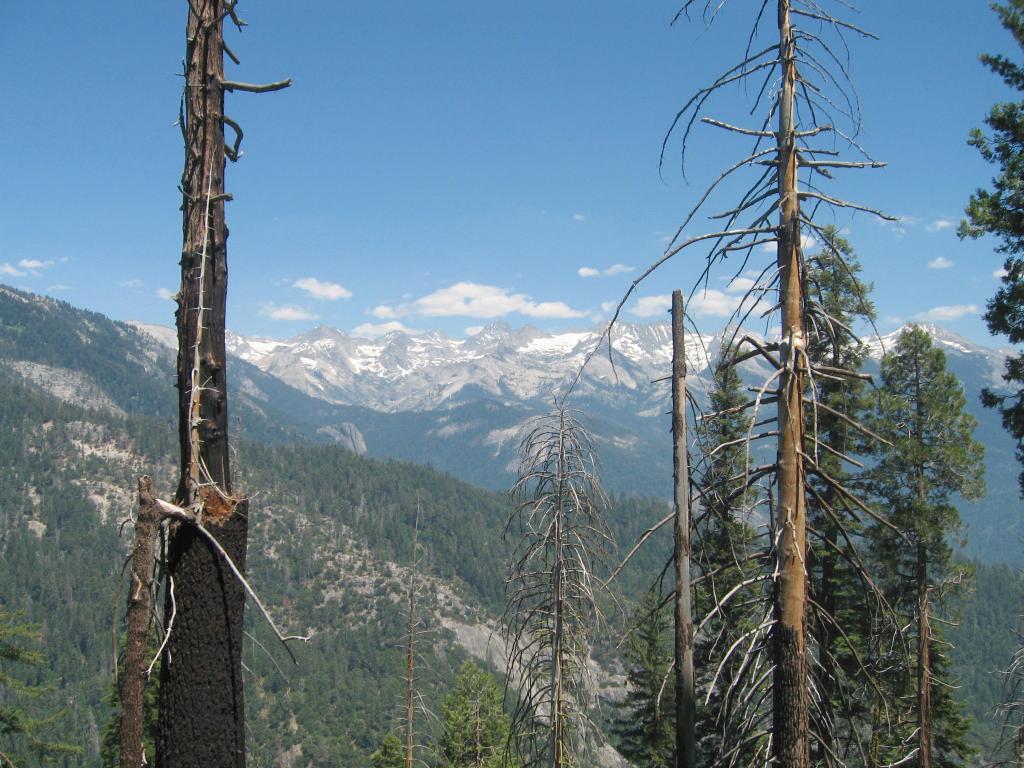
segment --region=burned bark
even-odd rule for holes
[[[191,0],[189,7],[182,122],[185,139],[185,160],[181,186],[183,197],[183,243],[177,317],[178,341],[177,375],[181,476],[175,502],[191,511],[221,545],[239,569],[244,570],[248,523],[246,502],[232,498],[229,461],[225,334],[227,279],[224,174],[225,170],[223,20],[232,10],[223,0]],[[173,525],[166,569],[176,586],[176,606],[166,600],[165,615],[175,614],[174,629],[167,642],[161,673],[156,763],[163,768],[245,765],[244,708],[241,664],[245,591],[220,556],[191,525]]]

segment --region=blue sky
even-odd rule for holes
[[[227,111],[246,129],[243,160],[229,167],[229,325],[239,332],[284,338],[321,323],[352,331],[439,328],[455,336],[495,320],[554,329],[591,326],[622,294],[637,271],[656,259],[703,187],[747,146],[709,127],[697,133],[683,180],[675,142],[659,176],[658,151],[673,116],[692,91],[732,64],[746,40],[754,0],[732,0],[710,30],[698,19],[670,26],[677,1],[529,0],[502,4],[467,0],[292,3],[268,0],[239,6],[250,27],[227,34],[243,65],[229,70],[235,79],[257,81],[294,77],[294,88],[270,95],[229,94]],[[8,3],[0,43],[5,85],[0,123],[5,149],[0,188],[0,280],[116,317],[170,324],[179,275],[181,138],[176,126],[186,3],[148,0],[133,4]],[[960,243],[954,232],[969,194],[994,174],[965,142],[993,102],[1013,95],[977,62],[980,51],[1018,53],[983,0],[864,1],[857,22],[880,35],[880,42],[851,40],[852,73],[863,108],[862,144],[889,168],[841,176],[833,190],[901,217],[901,225],[883,225],[862,214],[838,217],[873,283],[883,332],[908,319],[933,319],[974,340],[991,344],[979,315],[998,284],[993,272],[1002,264],[991,241]],[[700,253],[678,256],[641,287],[626,319],[656,319],[671,288],[690,287],[703,265]],[[733,300],[718,272],[696,310],[701,328],[715,330]],[[719,101],[722,115],[735,113],[736,89]]]

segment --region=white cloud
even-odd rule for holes
[[[744,294],[756,285],[755,280],[748,277],[739,276],[731,279],[726,288],[726,292],[733,294]]]
[[[953,267],[955,262],[942,256],[939,256],[927,263],[928,269],[938,269],[936,270],[947,269]]]
[[[46,290],[48,292],[62,292],[74,290],[73,286],[65,284],[55,284],[47,287]]]
[[[475,326],[470,326],[464,329],[465,336],[473,336],[481,332],[484,328],[484,326],[477,325]]]
[[[974,315],[978,313],[979,309],[978,305],[972,304],[968,305],[952,305],[935,307],[919,313],[915,315],[914,319],[927,322],[939,322],[954,321],[969,315]]]
[[[586,217],[585,216],[584,214],[580,213],[574,213],[572,218],[576,221],[584,221]]]
[[[117,287],[125,288],[138,289],[143,287],[143,280],[136,278],[126,280],[117,282]]]
[[[600,270],[587,266],[582,267],[577,270],[579,276],[585,278],[600,276],[613,276],[634,271],[634,267],[625,265],[621,263],[616,263],[605,269]]]
[[[939,218],[930,223],[926,228],[928,232],[934,233],[951,229],[954,225],[954,222],[948,219],[943,218]]]
[[[370,309],[369,314],[376,318],[388,320],[396,318],[397,316],[395,309],[387,305],[379,305]]]
[[[304,321],[313,320],[318,317],[306,309],[302,307],[291,305],[277,305],[270,303],[264,303],[260,309],[260,314],[274,320],[281,321]]]
[[[314,277],[305,277],[297,280],[293,283],[293,287],[306,291],[313,298],[319,300],[325,300],[332,301],[340,299],[347,299],[351,297],[352,293],[341,285],[336,283],[321,281]]]
[[[620,263],[616,263],[602,272],[606,276],[612,276],[633,271],[634,267],[625,265]]]
[[[18,266],[23,269],[31,271],[35,273],[53,266],[55,262],[51,260],[44,261],[36,259],[23,259],[18,262]]]
[[[816,239],[810,234],[803,234],[801,237],[801,245],[804,252],[810,251],[816,247],[817,243]],[[772,240],[771,242],[766,242],[761,245],[761,251],[768,253],[777,253],[778,243]]]
[[[537,302],[525,293],[510,293],[507,289],[468,282],[460,282],[448,287],[437,290],[397,309],[396,313],[400,315],[411,314],[433,317],[448,316],[459,316],[479,318],[493,318],[515,313],[534,318],[583,318],[587,313],[572,309],[567,303],[557,301]]]
[[[637,317],[648,318],[662,315],[671,308],[671,297],[669,294],[640,297],[630,312]]]
[[[997,279],[1001,279],[1007,275],[1008,273],[1006,269],[1001,267],[993,271],[992,276]]]
[[[739,306],[741,297],[728,295],[721,291],[714,289],[708,289],[693,296],[686,308],[688,313],[692,315],[720,317],[729,317]]]
[[[160,287],[156,289],[155,293],[160,299],[172,301],[176,299],[177,292],[167,288]]]
[[[354,335],[375,338],[393,332],[399,332],[412,334],[419,332],[404,326],[400,321],[393,321],[389,322],[376,324],[370,323],[364,323],[355,327],[352,331]]]
[[[686,306],[686,313],[692,316],[711,317],[729,317],[740,307],[743,295],[732,295],[716,289],[707,289],[693,295]],[[629,310],[632,315],[645,318],[660,316],[671,308],[671,295],[653,295],[639,298],[634,306]],[[753,312],[757,313],[768,307],[759,301],[754,306]],[[750,307],[752,303],[748,302],[743,307]]]
[[[15,277],[21,277],[26,274],[24,271],[20,270],[8,263],[5,262],[0,265],[0,275],[5,275]]]
[[[617,306],[617,302],[611,301],[601,302],[600,308],[603,313],[609,313]]]

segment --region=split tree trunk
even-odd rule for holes
[[[177,494],[177,504],[199,512],[199,520],[213,534],[240,570],[244,571],[247,539],[247,502],[232,499],[229,467],[227,395],[224,340],[227,280],[224,178],[225,158],[223,127],[223,0],[190,0],[187,33],[183,127],[186,145],[183,178],[183,243],[177,317],[178,347],[179,438],[181,449],[181,478]],[[159,768],[240,768],[245,765],[244,712],[241,663],[244,590],[217,553],[189,526],[178,526],[171,538],[166,569],[174,584],[174,606],[168,589],[165,614],[176,616],[161,669],[157,762]]]
[[[931,667],[930,658],[930,611],[928,581],[927,556],[925,543],[919,539],[917,546],[916,576],[918,584],[918,642],[918,764],[920,768],[931,768],[932,718],[930,688]]]
[[[780,272],[784,369],[781,376],[778,412],[778,505],[775,524],[779,526],[779,574],[776,590],[775,621],[772,631],[775,669],[773,680],[773,751],[776,764],[790,768],[809,767],[808,702],[806,652],[806,519],[804,478],[801,460],[804,430],[803,377],[805,341],[801,266],[800,209],[797,187],[798,162],[794,108],[797,75],[795,42],[790,19],[790,0],[778,0],[779,49],[783,72],[778,108],[779,114],[778,145],[780,222],[778,233],[778,265]]]
[[[124,768],[140,768],[145,764],[144,747],[144,725],[145,721],[144,700],[148,657],[146,652],[152,609],[152,577],[155,560],[155,540],[160,521],[150,478],[144,475],[138,482],[139,511],[134,527],[131,580],[126,619],[125,669],[122,692],[121,741],[120,765]]]
[[[676,707],[676,765],[680,768],[696,768],[695,727],[696,711],[694,677],[693,625],[690,576],[691,554],[691,535],[686,413],[686,371],[683,293],[677,289],[672,296],[672,327],[673,349],[672,372],[672,418],[675,516],[674,525],[675,597],[675,625],[674,636]]]

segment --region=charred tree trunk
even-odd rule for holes
[[[177,376],[181,473],[176,502],[196,514],[197,520],[213,534],[240,570],[244,570],[247,538],[247,503],[232,498],[229,468],[227,394],[225,360],[225,320],[227,279],[224,177],[225,165],[224,114],[223,20],[229,10],[223,0],[189,0],[182,125],[185,141],[185,159],[181,185],[183,196],[183,243],[177,317],[178,341]],[[157,761],[160,768],[240,767],[245,765],[244,714],[241,658],[244,590],[222,559],[192,527],[178,525],[171,537],[166,568],[175,585],[175,605],[168,596],[165,612],[176,616],[161,668]]]
[[[121,737],[120,765],[124,768],[140,768],[145,764],[144,747],[144,694],[147,670],[147,641],[152,613],[152,588],[155,540],[160,521],[150,478],[143,475],[138,484],[139,511],[134,528],[131,580],[126,619],[127,635],[125,654],[125,669],[122,692]]]
[[[683,293],[677,289],[672,296],[673,359],[672,364],[672,415],[675,523],[674,529],[675,595],[675,623],[674,636],[676,703],[676,765],[680,768],[696,768],[695,724],[696,714],[694,674],[693,625],[690,576],[691,554],[691,535],[688,456],[686,416],[686,371]]]
[[[919,539],[917,546],[916,576],[918,589],[918,765],[922,768],[931,768],[932,718],[930,689],[931,673],[930,650],[930,613],[926,543]]]
[[[773,681],[773,751],[776,763],[787,768],[804,768],[809,765],[808,700],[806,658],[806,536],[805,485],[801,457],[804,440],[803,393],[805,358],[805,343],[801,260],[800,209],[797,188],[798,161],[794,107],[797,77],[795,41],[790,19],[790,0],[778,0],[779,51],[782,62],[782,80],[778,108],[779,117],[778,142],[780,224],[778,231],[778,265],[780,273],[784,370],[781,375],[778,414],[778,502],[775,525],[779,526],[779,575],[776,587],[775,623],[773,629],[774,676]]]

